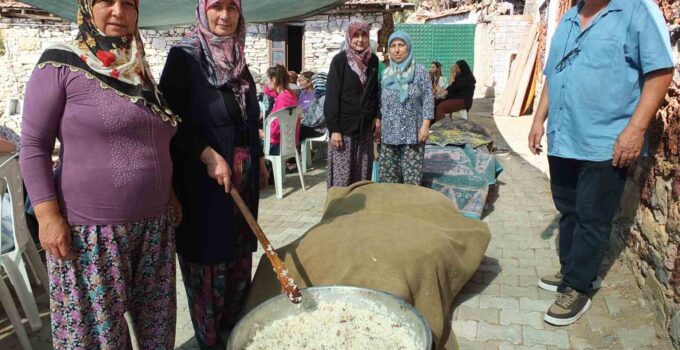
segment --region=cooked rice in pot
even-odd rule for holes
[[[374,309],[358,307],[336,302],[319,305],[315,310],[277,320],[255,331],[249,343],[243,350],[298,350],[302,349],[329,350],[363,349],[418,350],[418,346],[414,339],[413,331],[406,324],[395,317],[386,315]]]

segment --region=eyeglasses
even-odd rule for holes
[[[600,10],[597,14],[589,27],[587,27],[585,33],[581,34],[581,36],[576,38],[576,47],[570,51],[559,61],[555,67],[557,73],[561,72],[569,65],[570,65],[581,51],[580,47],[585,38],[592,30],[593,25],[595,25],[603,14],[606,7]],[[573,25],[569,27],[569,32],[567,36],[567,40],[565,42],[565,51],[568,44],[567,42],[571,36],[574,27]],[[582,3],[579,6],[579,14],[582,7]]]
[[[580,47],[576,47],[567,53],[558,63],[555,67],[557,73],[558,72],[562,72],[567,66],[573,62],[576,57],[580,52],[581,51]]]

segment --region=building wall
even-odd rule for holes
[[[494,60],[495,55],[494,50],[494,23],[480,23],[476,25],[475,34],[475,48],[474,55],[475,57],[474,74],[477,81],[475,94],[475,98],[494,97],[496,92],[495,87]]]
[[[518,54],[523,40],[531,26],[531,17],[520,15],[498,15],[492,17],[490,21],[477,24],[475,34],[475,61],[474,72],[477,82],[475,98],[494,97],[501,96],[505,88],[510,72],[510,57],[514,54]]]
[[[496,96],[500,96],[505,89],[510,72],[510,59],[513,54],[519,54],[520,47],[523,40],[526,36],[531,24],[531,17],[522,15],[514,15],[510,16],[498,16],[493,22],[493,72],[494,88]]]
[[[20,133],[20,121],[18,116],[9,117],[5,110],[5,101],[9,98],[23,98],[24,90],[32,71],[42,52],[48,47],[56,43],[69,43],[77,35],[77,28],[74,24],[64,21],[53,21],[46,23],[34,20],[11,18],[0,18],[0,39],[4,41],[5,52],[0,59],[0,125],[5,125]],[[327,71],[330,61],[344,39],[344,30],[351,19],[363,19],[371,23],[371,38],[376,40],[383,21],[382,13],[370,14],[340,15],[321,15],[309,18],[305,23],[305,68],[317,71]],[[159,80],[169,49],[189,31],[191,27],[178,27],[166,30],[141,30],[149,64],[154,77]],[[267,25],[259,24],[249,24],[247,28],[246,46],[245,51],[249,66],[254,75],[265,73],[269,66],[267,32]]]
[[[12,97],[22,98],[26,83],[42,51],[52,44],[69,42],[77,33],[77,29],[72,23],[56,21],[48,23],[26,19],[2,18],[0,22],[0,37],[5,43],[6,53],[0,57],[0,95],[0,124],[7,125],[19,133],[20,121],[16,118],[8,118],[4,112],[6,99]],[[508,76],[510,55],[518,51],[522,39],[529,27],[529,18],[522,16],[498,16],[490,23],[478,24],[475,39],[475,74],[478,80],[476,97],[491,97],[502,94]],[[371,24],[371,39],[376,40],[384,22],[383,13],[362,13],[360,14],[328,14],[311,17],[304,21],[305,31],[305,69],[316,71],[327,71],[333,56],[340,50],[340,46],[344,39],[346,25],[353,19],[364,19]],[[190,28],[185,26],[164,30],[142,30],[148,60],[155,78],[159,79],[170,47],[183,37]],[[251,70],[255,75],[264,73],[269,66],[267,37],[268,29],[267,25],[257,24],[249,24],[245,51]]]
[[[246,38],[246,42],[245,53],[249,67],[254,75],[264,74],[269,67],[268,48],[267,33],[268,35],[268,26],[265,24],[250,24],[248,27],[248,32]]]
[[[47,24],[43,24],[38,21],[33,21],[22,19],[12,19],[2,18],[0,22],[0,40],[4,41],[5,53],[0,58],[0,125],[4,125],[20,133],[20,119],[16,117],[10,118],[4,113],[6,98],[23,98],[24,88],[43,50],[55,43],[65,43],[73,39],[77,31],[76,27],[67,22],[55,22]]]
[[[640,162],[631,170],[622,203],[622,210],[615,223],[614,236],[618,249],[622,250],[623,259],[631,268],[643,293],[652,306],[659,322],[668,329],[676,349],[680,349],[680,117],[680,40],[673,43],[676,66],[674,80],[662,106],[650,129],[650,156]],[[667,21],[670,25],[680,17],[680,3],[669,0],[659,0]]]
[[[2,18],[0,22],[0,38],[4,42],[5,54],[0,57],[0,102],[0,125],[7,126],[20,133],[20,121],[18,116],[9,117],[5,110],[5,101],[9,98],[23,98],[25,86],[42,52],[47,48],[56,43],[70,43],[77,34],[77,28],[74,24],[64,21],[53,21],[44,23],[30,19]],[[160,31],[142,30],[141,34],[145,43],[145,48],[149,64],[155,78],[159,79],[170,47],[184,36],[188,28],[184,27],[179,27],[173,29]]]
[[[383,23],[383,13],[362,13],[364,14],[344,15],[320,15],[309,18],[305,23],[305,69],[315,71],[321,71],[326,72],[334,55],[340,50],[340,45],[345,39],[345,30],[350,21],[356,19],[362,19],[369,23],[371,27],[370,39],[378,41],[378,32],[381,28]]]

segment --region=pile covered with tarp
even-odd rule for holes
[[[277,250],[296,282],[302,287],[342,285],[370,288],[391,293],[415,306],[426,318],[432,330],[436,349],[452,349],[455,342],[451,328],[451,317],[454,298],[479,267],[490,239],[490,233],[485,223],[462,216],[451,202],[440,193],[418,186],[394,184],[377,184],[365,182],[346,188],[331,188],[322,221],[297,240]],[[282,292],[269,260],[263,257],[260,261],[245,308],[250,310]]]
[[[489,197],[490,187],[496,184],[496,180],[503,168],[493,155],[494,147],[493,140],[485,128],[473,122],[461,119],[444,119],[433,126],[428,143],[425,150],[425,158],[423,170],[423,186],[433,189],[442,193],[451,200],[462,214],[469,217],[479,219],[482,215]]]

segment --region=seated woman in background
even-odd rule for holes
[[[4,193],[0,199],[2,201],[2,205],[0,205],[0,222],[2,226],[2,230],[0,230],[0,245],[1,249],[0,253],[4,254],[14,250],[14,234],[12,222],[11,203],[10,196],[8,193]],[[0,126],[0,157],[8,156],[16,152],[20,143],[20,139],[18,135],[8,127]]]
[[[3,205],[0,209],[2,217],[2,233],[0,233],[2,240],[1,244],[2,253],[12,251],[14,247],[13,237],[13,227],[11,215],[11,204],[9,194],[6,192],[2,198]],[[9,127],[0,125],[0,157],[7,157],[19,152],[21,140],[19,135]],[[24,190],[24,203],[26,216],[25,216],[28,229],[35,243],[39,243],[39,229],[37,220],[30,199]],[[59,163],[53,162],[53,169]]]
[[[275,100],[271,113],[275,113],[281,109],[298,106],[298,99],[296,93],[290,88],[289,73],[284,66],[278,65],[267,69],[267,75],[268,81],[263,92],[267,95],[273,97]],[[280,128],[278,120],[274,120],[271,125],[270,150],[270,155],[280,155]],[[298,143],[299,137],[299,129],[300,125],[298,121],[296,135],[296,143]]]
[[[464,109],[468,111],[471,109],[474,95],[476,80],[469,66],[466,61],[460,60],[451,67],[450,84],[444,93],[444,99],[437,104],[435,116],[437,121],[443,119],[447,113],[457,112]]]
[[[13,153],[17,152],[20,144],[20,138],[18,134],[11,129],[5,126],[0,126],[0,155],[4,155]]]
[[[313,101],[316,99],[314,89],[312,85],[312,80],[314,76],[314,73],[310,71],[305,71],[300,74],[297,80],[298,84],[300,88],[300,93],[298,97],[299,102],[298,106],[302,108],[306,114],[308,110]]]
[[[441,63],[437,61],[433,61],[429,72],[434,94],[436,99],[440,99],[444,97],[444,94],[446,90],[447,84],[447,79],[443,76],[442,71],[442,67]]]
[[[314,75],[310,83],[314,95],[314,99],[306,109],[305,112],[304,117],[301,123],[300,136],[301,142],[306,139],[319,137],[325,134],[327,130],[325,118],[323,109],[325,101],[326,89],[327,74],[323,73],[319,73]]]
[[[288,71],[290,84],[289,85],[290,89],[294,91],[296,95],[300,95],[301,90],[300,86],[297,84],[299,77],[298,73],[294,71],[290,70],[292,71]]]

